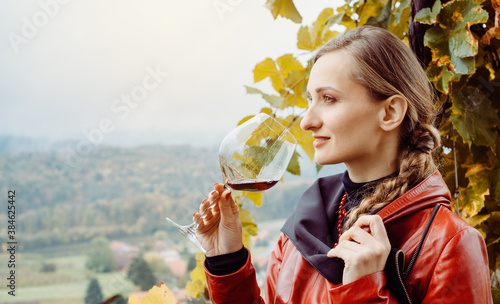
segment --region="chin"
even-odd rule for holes
[[[317,164],[322,166],[327,165],[331,165],[340,163],[342,162],[339,162],[322,158],[321,157],[317,157],[315,156],[314,160]]]

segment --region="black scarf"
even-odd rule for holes
[[[366,187],[373,188],[374,185],[386,178],[397,176],[397,172],[378,180],[366,183],[355,183],[350,180],[347,171],[342,174],[320,178],[302,195],[295,210],[287,220],[281,230],[291,241],[304,258],[324,277],[333,284],[337,285],[342,283],[342,279],[344,266],[344,261],[339,258],[330,258],[326,255],[328,252],[338,240],[337,224],[338,220],[338,210],[340,202],[347,189],[348,195],[348,199],[347,210],[357,205],[361,200],[358,194],[360,189]],[[378,212],[378,209],[371,214]]]

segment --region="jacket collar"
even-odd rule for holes
[[[436,170],[417,185],[401,196],[386,206],[376,213],[383,218],[384,223],[386,223],[396,219],[426,208],[432,207],[439,203],[446,208],[451,209],[451,194],[439,171]]]
[[[336,285],[341,283],[344,265],[343,259],[335,258],[328,258],[326,254],[338,240],[337,229],[337,213],[340,201],[345,191],[342,183],[341,174],[318,179],[301,197],[294,211],[285,223],[281,230],[287,236],[304,258],[330,282]],[[437,170],[416,186],[391,203],[374,213],[379,214],[386,223],[414,212],[434,206],[439,203],[451,210],[450,200],[451,196],[446,184]]]

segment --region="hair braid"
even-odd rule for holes
[[[349,218],[344,224],[343,230],[350,228],[356,221],[361,216],[383,207],[396,199],[421,181],[435,170],[436,166],[433,160],[433,151],[439,146],[440,140],[440,136],[438,130],[431,125],[427,124],[424,125],[418,124],[408,140],[407,148],[402,153],[400,161],[400,171],[398,176],[387,179],[375,186],[371,195],[365,197],[358,206],[354,208],[350,211]],[[365,189],[367,193],[372,191]]]

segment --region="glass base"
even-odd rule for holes
[[[172,220],[167,217],[166,220],[172,225],[185,237],[189,240],[205,254],[206,254],[206,250],[203,247],[199,242],[196,236],[196,229],[198,225],[194,223],[188,226],[183,226],[176,223]]]

